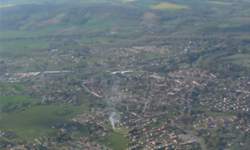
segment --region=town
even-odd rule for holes
[[[56,0],[49,2],[45,0],[36,1],[28,0],[1,0],[0,5],[0,149],[7,150],[248,150],[250,145],[250,33],[250,3],[245,0],[192,0],[188,1],[180,0],[88,0],[80,1]]]

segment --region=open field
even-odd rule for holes
[[[30,139],[36,137],[43,136],[47,136],[53,133],[57,130],[52,128],[52,127],[64,122],[70,121],[71,117],[75,116],[77,114],[84,112],[86,108],[84,106],[56,105],[42,105],[40,106],[33,106],[24,110],[24,111],[19,112],[7,113],[1,113],[0,126],[1,130],[6,131],[14,131],[19,139]],[[18,104],[23,98],[21,99],[16,97],[15,100],[18,100]],[[9,101],[12,99],[8,99]]]
[[[183,5],[175,4],[175,3],[161,2],[163,3],[156,4],[150,7],[153,9],[158,10],[180,10],[187,9],[190,7]]]

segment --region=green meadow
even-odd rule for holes
[[[104,139],[100,139],[100,142],[105,144],[107,146],[113,149],[114,150],[125,150],[129,147],[128,146],[129,141],[127,135],[128,137],[128,133],[127,129],[117,128],[119,129],[116,129],[105,137]]]
[[[70,121],[70,119],[80,113],[86,112],[87,106],[83,104],[79,106],[69,105],[71,104],[51,105],[38,105],[34,104],[27,107],[25,107],[21,110],[9,112],[2,112],[0,116],[0,129],[4,131],[13,131],[17,134],[17,138],[26,139],[31,139],[37,137],[43,136],[47,136],[55,133],[56,129],[53,128],[53,126],[59,123],[64,123]],[[15,96],[13,97],[0,97],[0,103],[3,109],[7,106],[17,108],[13,106],[24,104],[23,105],[32,103],[31,99],[25,97],[19,96]]]
[[[178,4],[167,2],[163,2],[161,3],[155,4],[151,6],[152,9],[159,10],[179,10],[188,9],[189,7],[185,5]]]

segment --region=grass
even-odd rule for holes
[[[72,3],[78,4],[80,3],[85,4],[102,3],[126,3],[131,1],[129,0],[70,0],[72,1],[66,0],[56,0],[52,1],[48,0],[38,0],[40,1],[36,0],[10,0],[6,2],[0,2],[4,4],[1,5],[16,5],[33,4],[40,4],[51,3],[56,4],[69,3],[73,4]]]
[[[12,4],[0,4],[0,10],[2,8],[6,8],[16,6]]]
[[[20,40],[22,41],[8,42],[9,41],[2,43],[1,41],[1,46],[0,48],[6,50],[6,49],[13,50],[28,50],[32,49],[30,50],[39,49],[44,49],[48,48],[48,43],[46,41],[36,40]]]
[[[52,126],[58,123],[68,122],[67,121],[74,116],[79,113],[83,113],[86,109],[86,105],[77,106],[69,105],[63,104],[65,105],[36,105],[25,110],[20,112],[2,113],[0,117],[0,130],[5,131],[14,131],[20,139],[30,139],[41,136],[47,136],[53,134],[56,130],[52,128]]]
[[[173,3],[166,2],[162,2],[162,3],[155,4],[151,6],[151,9],[158,10],[180,10],[187,9],[190,7],[183,5],[181,5]]]
[[[223,59],[225,61],[233,63],[238,65],[242,65],[241,66],[250,68],[250,54],[234,54],[236,55],[229,56]]]
[[[110,147],[114,150],[123,150],[127,149],[128,145],[128,140],[123,136],[125,135],[115,132],[112,133],[106,138],[104,142],[106,146],[107,145],[109,147]]]
[[[14,83],[1,83],[0,81],[0,89],[1,93],[14,93],[18,94],[19,93],[23,93],[24,91],[24,86],[20,84]],[[1,101],[1,97],[0,99]]]
[[[41,50],[48,49],[49,47],[49,43],[45,40],[29,40],[23,39],[25,40],[10,41],[6,41],[2,42],[1,40],[0,45],[0,54],[3,56],[29,56],[33,54],[35,52],[41,52]]]
[[[232,3],[224,1],[210,1],[208,2],[214,4],[219,5],[231,5]]]
[[[126,150],[128,147],[128,143],[129,141],[127,137],[128,131],[125,129],[120,128],[115,130],[107,136],[106,135],[105,139],[102,139],[101,142],[102,143],[108,147],[112,148],[114,150]]]
[[[0,112],[5,112],[16,111],[22,109],[23,109],[28,106],[32,103],[34,102],[31,98],[24,96],[0,96]]]

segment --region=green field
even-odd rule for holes
[[[114,131],[105,137],[105,139],[101,139],[100,142],[105,144],[107,146],[113,149],[114,150],[126,150],[128,147],[128,143],[129,143],[127,135],[128,134],[126,129],[115,129]]]
[[[163,3],[159,3],[151,6],[152,9],[159,10],[180,10],[187,9],[190,7],[183,5],[181,5],[173,3],[165,2],[161,2]]]
[[[23,111],[18,112],[6,113],[1,113],[0,126],[1,130],[6,131],[13,131],[17,134],[18,138],[25,139],[31,139],[35,137],[46,136],[47,136],[55,132],[56,130],[52,128],[56,124],[65,122],[70,121],[70,119],[76,115],[76,114],[85,112],[87,107],[83,106],[61,105],[40,105],[38,106],[33,106]]]
[[[20,110],[24,109],[33,103],[35,102],[31,100],[31,98],[23,96],[0,96],[0,111],[3,112],[9,112],[18,110],[22,109]]]

